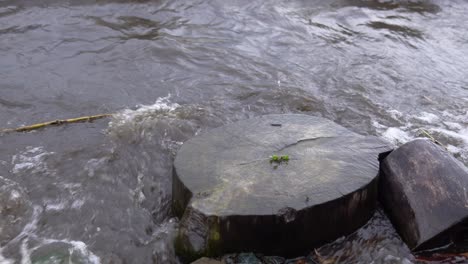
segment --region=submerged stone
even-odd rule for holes
[[[242,253],[237,255],[236,263],[239,264],[262,264],[262,261],[255,256],[255,254],[251,253]]]
[[[467,234],[468,208],[468,169],[444,149],[428,140],[419,139],[405,144],[389,154],[382,162],[381,169],[381,175],[380,198],[390,219],[403,239],[412,250],[421,250],[446,245],[457,240]]]
[[[215,256],[231,252],[253,252],[290,257],[308,253],[312,248],[352,232],[365,223],[372,215],[375,208],[378,167],[378,154],[390,150],[385,142],[375,137],[367,137],[356,134],[326,119],[304,115],[268,115],[231,124],[206,132],[184,143],[175,158],[173,184],[173,210],[181,219],[179,232],[175,244],[177,254],[187,261],[202,256]],[[288,156],[288,161],[271,162],[272,155]]]

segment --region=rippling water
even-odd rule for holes
[[[0,263],[59,263],[63,260],[75,263],[168,263],[177,262],[170,242],[178,223],[170,214],[171,171],[174,154],[184,141],[202,131],[241,119],[272,113],[301,113],[326,117],[360,134],[379,135],[398,145],[421,135],[420,129],[425,129],[464,163],[468,163],[468,3],[464,1],[375,1],[353,0],[316,1],[166,0],[156,1],[92,0],[0,0],[0,123],[2,127],[15,127],[36,122],[103,113],[117,113],[112,119],[57,127],[29,133],[2,135],[0,142]],[[379,212],[371,224],[346,240],[342,239],[322,249],[322,254],[350,263],[407,263],[414,260],[384,217]]]

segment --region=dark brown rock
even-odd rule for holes
[[[447,244],[463,234],[463,226],[468,218],[468,169],[444,149],[428,140],[419,139],[403,145],[388,155],[381,163],[380,198],[392,222],[403,239],[412,250],[422,250]]]
[[[179,234],[176,240],[176,252],[187,260],[193,260],[200,256],[214,256],[231,252],[253,252],[290,257],[308,253],[312,248],[352,232],[366,222],[374,212],[377,193],[378,154],[388,150],[386,143],[377,138],[360,136],[326,119],[303,115],[268,115],[227,125],[202,134],[184,143],[175,160],[173,187],[173,205],[175,213],[181,218]],[[270,155],[289,155],[289,162],[270,163]]]

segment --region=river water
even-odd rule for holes
[[[0,137],[0,263],[176,263],[171,241],[178,223],[170,214],[172,161],[177,150],[185,140],[205,130],[238,120],[270,113],[301,113],[328,118],[360,134],[381,136],[398,145],[421,135],[420,129],[425,129],[459,159],[468,165],[468,1],[385,1],[339,0],[328,1],[194,0],[127,1],[123,0],[0,0],[0,125],[5,128],[51,120],[106,113],[117,113],[111,118],[93,122],[54,127],[28,133],[5,134]],[[339,240],[323,249],[322,254],[350,263],[408,263],[414,260],[384,216],[378,212],[371,223],[350,238]]]

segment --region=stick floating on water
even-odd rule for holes
[[[16,132],[27,132],[31,131],[36,130],[50,126],[55,126],[74,123],[87,122],[92,122],[92,121],[112,116],[114,114],[98,114],[100,115],[95,115],[79,117],[75,118],[59,120],[50,121],[26,126],[24,126],[17,128],[13,128],[0,130],[0,134]]]

